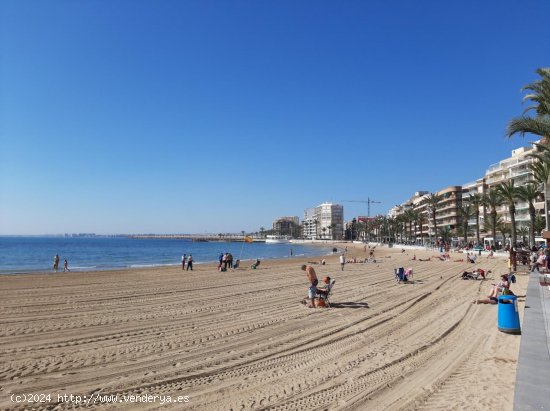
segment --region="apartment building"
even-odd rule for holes
[[[509,181],[513,179],[515,186],[523,186],[534,181],[533,174],[530,169],[530,166],[535,160],[529,156],[536,147],[533,145],[529,147],[521,147],[512,151],[511,157],[505,159],[495,164],[491,165],[485,174],[486,191],[493,189],[501,183]],[[517,201],[515,218],[518,230],[522,227],[528,227],[529,223],[529,216],[528,203],[524,201]],[[503,204],[497,210],[497,215],[505,222],[510,223],[511,219],[509,214],[507,205]],[[537,212],[544,214],[544,201],[543,196],[534,204]]]
[[[319,205],[313,208],[306,209],[304,213],[304,222],[303,220],[304,237],[311,239],[332,239],[339,240],[343,238],[344,230],[344,221],[343,206],[338,204],[333,204],[328,202]]]
[[[281,217],[275,220],[272,224],[273,231],[281,235],[288,235],[296,238],[299,234],[299,219],[296,215],[291,217]]]
[[[534,145],[530,147],[521,147],[512,151],[512,156],[488,167],[484,177],[460,186],[451,186],[437,192],[442,198],[436,212],[436,221],[438,229],[449,229],[455,237],[461,223],[461,218],[459,210],[465,202],[470,201],[471,196],[475,194],[485,194],[502,183],[514,180],[515,186],[520,187],[534,181],[533,174],[529,166],[536,160],[528,156],[536,149]],[[422,225],[422,231],[418,222],[415,228],[417,243],[424,243],[429,235],[432,240],[436,234],[432,218],[425,201],[427,192],[418,192],[405,202],[392,208],[388,213],[388,217],[397,217],[410,209],[424,214],[426,218]],[[515,216],[518,232],[523,227],[529,227],[529,216],[528,203],[524,201],[516,201],[516,212]],[[480,218],[480,225],[482,236],[487,236],[488,228],[484,230],[484,226],[488,219],[488,210],[483,205],[479,207]],[[504,204],[497,208],[497,215],[502,221],[510,223],[510,217],[507,204]],[[538,213],[544,214],[544,199],[542,195],[534,205]],[[472,239],[476,224],[476,219],[473,215],[468,222],[470,229],[469,239]],[[421,230],[424,238],[418,238]]]

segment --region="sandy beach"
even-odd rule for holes
[[[157,409],[162,408],[190,410],[470,410],[512,410],[516,364],[521,337],[497,331],[497,306],[472,304],[473,300],[487,295],[492,283],[508,271],[505,259],[479,257],[477,265],[457,261],[411,261],[413,254],[424,259],[436,253],[429,251],[406,251],[376,247],[376,263],[347,264],[342,272],[336,256],[326,257],[327,265],[313,264],[319,278],[329,275],[336,280],[330,307],[311,309],[299,303],[308,291],[301,258],[265,261],[254,271],[248,263],[236,271],[218,272],[215,265],[196,265],[194,271],[183,272],[180,267],[99,272],[0,276],[1,333],[0,338],[0,409],[70,409],[102,405],[102,409]],[[492,271],[487,281],[462,281],[460,273],[477,266]],[[401,266],[414,268],[412,284],[396,284],[392,269]],[[521,319],[528,276],[519,274],[512,288],[518,296]],[[365,258],[364,246],[347,244],[349,257]],[[42,403],[24,401],[23,395],[35,394]],[[462,253],[450,253],[453,260],[464,258]]]

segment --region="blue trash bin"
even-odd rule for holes
[[[517,297],[514,295],[502,295],[498,297],[498,330],[504,332],[514,334],[521,334],[518,309],[517,304]]]

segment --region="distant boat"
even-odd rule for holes
[[[267,235],[265,241],[267,243],[289,243],[291,239],[291,237],[290,236],[276,235]]]

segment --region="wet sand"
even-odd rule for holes
[[[375,252],[376,263],[347,264],[342,272],[336,256],[326,257],[327,265],[313,264],[319,278],[328,275],[337,280],[331,297],[332,307],[311,309],[299,303],[307,293],[306,275],[300,268],[304,258],[264,261],[256,271],[246,264],[236,271],[218,272],[214,265],[195,265],[195,270],[182,272],[180,267],[84,273],[0,276],[1,333],[0,338],[0,409],[58,409],[83,408],[87,405],[60,398],[64,394],[82,395],[106,409],[161,409],[161,400],[181,401],[168,409],[203,410],[235,410],[258,409],[293,410],[323,409],[338,410],[512,410],[516,364],[521,336],[500,333],[497,328],[497,306],[471,304],[474,299],[488,295],[490,284],[507,271],[505,259],[479,257],[476,266],[465,262],[411,261],[413,254],[424,259],[435,252],[377,248]],[[475,267],[493,270],[487,281],[461,281],[460,274]],[[392,269],[401,266],[414,268],[412,284],[396,284]],[[51,399],[42,403],[13,402],[12,394],[51,394]],[[513,289],[519,296],[520,319],[523,314],[527,275],[519,275]],[[347,258],[365,259],[364,247],[348,245]],[[464,258],[463,254],[451,253],[452,259]]]

